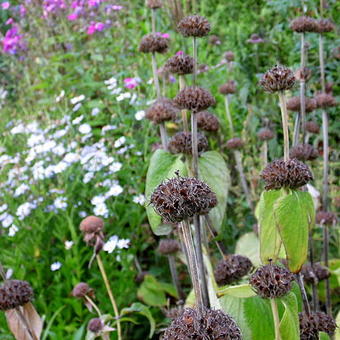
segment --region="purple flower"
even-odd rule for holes
[[[19,51],[25,49],[26,45],[24,41],[23,40],[23,35],[19,35],[19,28],[17,25],[13,25],[6,33],[4,38],[2,40],[3,52],[5,53],[14,55],[15,54]]]
[[[14,23],[14,19],[13,18],[9,18],[6,22],[6,25],[10,25]]]
[[[51,13],[55,13],[66,8],[66,4],[65,4],[64,0],[44,0],[43,3],[43,9],[44,17],[46,17]]]
[[[112,9],[115,11],[119,11],[123,9],[123,6],[119,5],[112,5]]]
[[[20,5],[19,10],[20,16],[23,17],[26,15],[27,11],[26,7],[24,5]]]
[[[176,55],[183,55],[185,53],[181,50],[177,52]]]
[[[124,86],[129,89],[133,89],[137,86],[139,82],[137,78],[125,78],[124,81]]]
[[[11,4],[7,1],[2,3],[1,2],[1,6],[3,10],[5,10],[9,9],[10,5]]]
[[[78,17],[77,13],[71,13],[71,14],[67,16],[67,19],[70,21],[74,21],[78,19]]]
[[[87,33],[88,35],[92,35],[96,32],[99,32],[104,30],[105,28],[105,24],[101,22],[91,22],[90,26],[87,29]]]

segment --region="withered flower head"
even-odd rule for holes
[[[287,100],[287,109],[291,111],[300,112],[301,108],[301,103],[300,98],[299,96],[295,96],[290,98]],[[311,98],[305,97],[305,108],[306,112],[311,112],[317,108],[317,104],[315,99],[313,98]]]
[[[88,324],[88,330],[94,333],[98,333],[103,330],[104,326],[104,322],[99,318],[94,318],[90,320]]]
[[[29,302],[33,299],[33,290],[29,283],[25,281],[17,280],[6,280],[0,288],[0,310],[6,311],[17,307],[22,306]]]
[[[227,51],[226,53],[225,51],[224,58],[229,62],[230,62],[234,60],[235,56],[233,52],[231,51]]]
[[[320,33],[324,33],[331,32],[335,29],[335,25],[334,24],[331,20],[327,19],[319,19],[321,20],[317,20],[317,32]]]
[[[201,64],[199,65],[198,66],[197,72],[200,73],[198,74],[203,73],[209,71],[209,66],[205,64]]]
[[[186,37],[190,36],[195,37],[202,37],[207,35],[210,31],[210,25],[207,19],[201,16],[197,15],[192,15],[184,18],[180,21],[177,27],[177,28],[182,35]]]
[[[158,33],[153,33],[146,35],[143,37],[139,47],[139,51],[145,53],[166,53],[169,46],[169,39],[167,38],[162,37],[162,35]]]
[[[325,85],[325,92],[329,94],[332,94],[333,90],[334,83],[332,82],[327,82]]]
[[[163,255],[168,255],[173,254],[179,251],[180,250],[180,246],[177,240],[173,239],[163,239],[159,242],[158,251],[159,253]]]
[[[295,78],[300,81],[305,81],[305,82],[309,81],[312,75],[312,71],[309,68],[305,67],[304,68],[300,68],[296,70],[295,74]]]
[[[225,285],[230,284],[239,280],[244,276],[250,271],[252,267],[252,263],[247,257],[239,255],[229,255],[224,259],[220,260],[217,264],[214,273],[215,279],[218,285]]]
[[[252,34],[250,38],[250,39],[247,40],[247,42],[255,44],[262,43],[264,42],[264,39],[259,36],[259,35],[255,33],[256,34]]]
[[[162,7],[162,1],[160,0],[146,0],[146,6],[150,8],[151,9],[157,9]]]
[[[171,324],[165,331],[161,340],[187,340],[192,339],[231,340],[241,340],[242,338],[240,329],[232,318],[220,310],[204,309],[201,315],[196,309],[186,308],[177,318],[173,320]]]
[[[257,134],[260,140],[264,141],[273,139],[274,138],[274,134],[272,130],[268,128],[261,128]]]
[[[337,106],[337,103],[334,97],[330,94],[324,93],[320,93],[315,96],[316,104],[317,102],[317,107],[322,108],[332,107]]]
[[[202,111],[197,114],[197,124],[198,128],[199,128],[206,131],[213,132],[217,131],[219,128],[219,121],[217,117],[213,114],[207,111]]]
[[[189,74],[193,73],[194,65],[194,59],[190,56],[183,53],[184,54],[177,54],[167,60],[165,67],[172,73],[182,75]]]
[[[309,161],[314,160],[318,157],[318,153],[317,151],[312,145],[308,144],[298,144],[290,150],[290,156],[291,158],[295,158],[301,161]]]
[[[173,102],[181,109],[186,109],[190,110],[194,113],[205,110],[211,106],[215,104],[215,100],[208,90],[204,89],[200,87],[186,87],[178,93]]]
[[[318,328],[318,319],[314,312],[309,315],[304,312],[303,313],[299,313],[300,334],[300,339],[303,340],[317,340],[319,339]]]
[[[226,147],[229,149],[236,150],[234,149],[239,149],[243,148],[244,144],[244,143],[241,138],[235,137],[231,139],[229,139],[226,143]]]
[[[265,182],[265,189],[267,190],[286,188],[296,189],[308,183],[313,177],[311,172],[308,166],[301,162],[296,159],[290,159],[286,161],[279,159],[280,160],[275,160],[266,166],[266,168],[261,172],[261,177]]]
[[[329,335],[333,335],[337,327],[335,320],[330,316],[322,312],[319,311],[315,313],[317,319],[318,327],[318,331],[327,333]]]
[[[175,119],[178,112],[178,110],[174,105],[173,101],[169,99],[165,98],[160,98],[154,103],[152,105],[147,111],[146,114],[146,118],[155,123],[155,124],[159,124],[166,121],[173,120]]]
[[[260,81],[260,85],[262,86],[265,91],[272,93],[291,89],[295,84],[295,78],[293,72],[288,68],[284,66],[277,65],[265,73]]]
[[[317,32],[318,30],[318,24],[317,20],[307,16],[302,16],[296,18],[291,22],[290,27],[293,31],[300,33],[309,32]]]
[[[308,131],[310,133],[318,134],[320,131],[320,127],[317,123],[313,121],[309,121],[308,123],[307,121],[305,127],[307,132]]]
[[[209,43],[213,45],[220,45],[221,43],[221,42],[220,38],[216,35],[211,35],[209,39]]]
[[[204,215],[208,213],[211,209],[217,205],[217,199],[215,193],[211,191],[208,185],[201,181],[195,178],[187,178],[178,176],[162,183],[155,189],[151,197],[151,203],[158,214],[167,222],[177,223],[194,216],[195,214]]]
[[[263,298],[276,298],[281,297],[285,295],[290,291],[292,283],[294,280],[294,275],[286,268],[275,265],[270,264],[258,268],[255,273],[251,276],[250,281],[251,286],[255,289],[256,293]]]
[[[80,230],[83,232],[84,236],[84,241],[87,245],[92,246],[99,246],[99,244],[104,238],[103,230],[104,226],[104,223],[102,219],[98,217],[94,216],[89,216],[82,220],[82,221],[80,225]]]
[[[81,282],[80,282],[73,288],[72,292],[72,296],[79,298],[84,298],[86,294],[91,296],[93,294],[93,290],[87,283]]]
[[[314,263],[313,266],[309,263],[307,263],[302,266],[301,273],[305,282],[311,284],[315,283],[316,284],[319,282],[324,280],[330,277],[330,272],[327,267],[322,266],[320,263]]]
[[[192,136],[191,132],[186,132],[182,131],[175,134],[170,140],[168,144],[168,148],[171,153],[175,154],[182,153],[190,155],[192,154]],[[208,150],[208,140],[203,134],[199,133],[197,135],[197,143],[198,153],[200,153],[204,152]]]
[[[337,219],[336,215],[332,212],[326,211],[318,211],[316,215],[316,223],[322,225],[332,226],[337,223]]]
[[[221,85],[219,89],[220,93],[225,95],[232,94],[236,92],[236,82],[233,80],[229,80],[229,81],[222,85]]]

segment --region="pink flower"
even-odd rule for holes
[[[13,25],[6,33],[5,36],[1,42],[2,42],[3,49],[4,53],[15,55],[17,52],[26,48],[26,44],[23,40],[23,36],[19,34],[19,28],[17,25]]]
[[[184,52],[180,50],[180,51],[177,52],[176,55],[183,55],[184,53]]]
[[[170,38],[170,34],[168,33],[164,33],[160,35],[163,36],[161,37],[168,39]]]
[[[2,3],[1,4],[2,9],[6,10],[9,9],[10,5],[11,4],[7,1]]]
[[[10,25],[14,23],[14,19],[13,18],[9,18],[6,22],[6,25]]]
[[[67,16],[67,19],[70,21],[74,21],[78,19],[78,15],[75,13],[71,13],[71,14]]]
[[[98,31],[103,31],[105,27],[105,24],[101,22],[97,22],[95,25],[95,30]]]
[[[112,5],[112,9],[115,11],[119,11],[123,9],[123,6],[117,5]]]
[[[125,78],[124,81],[124,86],[129,89],[134,89],[137,85],[138,87],[138,81],[139,83],[138,79],[134,78]]]
[[[92,35],[96,32],[103,31],[105,28],[105,24],[101,22],[91,22],[90,26],[88,27],[87,32],[88,35]]]
[[[27,11],[25,6],[24,5],[20,5],[19,10],[20,16],[23,17],[26,15]]]

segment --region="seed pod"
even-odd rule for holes
[[[318,331],[328,333],[326,334],[333,335],[335,331],[337,326],[335,320],[330,316],[320,311],[315,313],[317,320],[318,327]]]
[[[94,333],[98,333],[103,330],[104,326],[104,325],[103,321],[99,318],[94,318],[90,320],[88,324],[88,330]]]
[[[309,161],[314,160],[318,157],[318,153],[317,151],[312,145],[308,144],[298,144],[290,150],[290,156],[291,158],[295,158],[301,161]]]
[[[202,111],[198,113],[197,114],[197,124],[198,128],[199,128],[206,131],[213,132],[217,131],[219,128],[219,121],[217,117],[213,114],[207,111]]]
[[[337,220],[337,219],[336,215],[332,212],[324,211],[318,211],[316,215],[316,223],[322,225],[332,226],[336,224]]]
[[[300,112],[301,108],[301,101],[299,96],[295,96],[290,98],[287,100],[287,109],[291,111]],[[311,112],[317,108],[317,103],[315,99],[313,98],[311,98],[305,97],[305,108],[306,112]]]
[[[296,159],[290,159],[286,161],[279,159],[281,160],[276,160],[268,164],[261,174],[261,178],[265,181],[265,189],[268,190],[286,188],[296,189],[308,183],[313,177],[311,172],[308,166],[301,162]]]
[[[258,268],[255,273],[251,276],[250,281],[251,286],[255,289],[256,293],[263,298],[276,298],[281,297],[285,295],[290,291],[292,282],[294,281],[294,275],[286,268],[275,265],[270,264]]]
[[[331,32],[335,30],[335,26],[333,22],[331,20],[327,19],[319,19],[321,20],[317,20],[317,30],[315,30],[319,33],[324,33]]]
[[[146,114],[146,118],[156,124],[160,124],[166,121],[175,120],[178,110],[174,105],[173,101],[169,99],[165,98],[160,98],[154,103],[152,105],[147,111]]]
[[[192,136],[191,132],[186,132],[182,131],[184,132],[179,132],[174,135],[170,140],[168,144],[168,148],[171,153],[175,154],[182,153],[190,155],[192,154]],[[199,133],[197,135],[197,144],[198,152],[201,153],[207,150],[208,150],[208,140],[203,134]]]
[[[87,295],[91,295],[93,293],[93,289],[86,283],[82,282],[80,282],[73,288],[72,292],[72,296],[79,298],[84,298],[86,294]]]
[[[216,281],[218,285],[225,285],[230,284],[239,280],[249,272],[253,265],[250,260],[246,257],[239,255],[229,255],[224,259],[220,260],[216,266],[214,273]]]
[[[305,282],[311,284],[315,283],[316,284],[319,282],[324,280],[330,277],[330,273],[327,267],[322,266],[320,263],[314,263],[313,266],[309,263],[305,263],[307,264],[304,264],[301,270],[301,275],[302,273]]]
[[[165,68],[169,70],[170,73],[181,75],[189,74],[193,73],[194,65],[194,59],[190,56],[183,53],[184,54],[177,54],[174,56],[168,59],[165,65]]]
[[[145,35],[142,39],[139,47],[139,51],[143,53],[160,53],[162,54],[167,52],[169,45],[169,39],[167,38],[162,37],[161,34],[157,33],[150,33],[152,34]]]
[[[221,94],[225,95],[232,94],[236,92],[236,82],[233,80],[229,80],[228,82],[220,86],[219,90]]]
[[[220,38],[216,35],[211,35],[209,39],[209,43],[212,45],[220,45],[221,43],[221,42]]]
[[[292,22],[291,21],[290,28],[294,31],[299,33],[310,32],[317,32],[318,30],[318,25],[319,27],[317,20],[307,16],[303,16],[295,18]]]
[[[300,340],[317,340],[319,339],[318,330],[318,322],[315,313],[310,313],[312,314],[308,315],[304,312],[303,313],[299,313],[300,335]]]
[[[204,309],[201,315],[196,309],[186,308],[177,318],[173,320],[171,324],[165,331],[161,340],[185,340],[194,339],[231,340],[241,340],[242,338],[240,329],[232,318],[220,310]]]
[[[316,103],[318,108],[324,108],[337,106],[337,103],[334,97],[330,94],[325,93],[321,93],[315,96]]]
[[[192,15],[184,18],[180,21],[177,27],[178,31],[184,36],[187,37],[191,36],[194,37],[202,37],[207,35],[210,31],[210,25],[207,19],[201,16],[197,15]]]
[[[215,100],[208,90],[198,87],[186,87],[178,93],[173,102],[181,109],[186,109],[190,110],[194,113],[205,110],[211,106],[215,104]]]
[[[270,140],[274,138],[274,135],[273,131],[268,128],[263,128],[257,133],[257,137],[258,136],[260,140],[265,141]]]
[[[305,129],[306,127],[306,131],[308,131],[310,133],[318,134],[320,131],[320,127],[316,122],[310,121],[308,122],[306,122]]]
[[[180,250],[180,246],[176,239],[163,239],[159,242],[158,251],[159,253],[163,255],[168,255],[173,254]]]
[[[208,213],[211,209],[217,205],[217,199],[215,193],[213,193],[207,184],[195,178],[187,178],[178,176],[176,177],[164,182],[157,187],[151,197],[151,203],[158,214],[167,222],[177,223],[194,216],[195,214],[204,215]]]
[[[102,219],[98,217],[94,216],[89,216],[82,220],[82,221],[80,224],[80,230],[85,233],[96,233],[102,231],[104,227],[104,223]]]
[[[164,311],[166,317],[173,320],[174,319],[175,319],[179,316],[180,316],[183,311],[183,309],[182,308],[174,307],[168,310]]]
[[[29,283],[25,281],[17,280],[6,280],[0,288],[0,310],[4,311],[16,308],[24,305],[29,302],[33,299],[33,290]]]
[[[309,68],[305,67],[304,68],[300,68],[295,72],[295,76],[296,80],[308,82],[306,81],[309,81],[312,75],[312,71]]]
[[[162,7],[162,1],[160,0],[146,0],[146,6],[150,8],[151,9],[157,9]]]
[[[295,84],[295,78],[293,72],[288,68],[284,66],[277,65],[265,73],[260,81],[260,85],[262,86],[265,91],[272,93],[291,89]]]
[[[234,60],[235,56],[233,52],[231,51],[227,51],[226,53],[225,51],[224,58],[229,62],[230,62]]]
[[[236,137],[231,139],[230,139],[226,142],[226,146],[228,149],[235,150],[242,149],[244,145],[244,143],[241,138]]]

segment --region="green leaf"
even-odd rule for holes
[[[276,227],[273,212],[275,203],[283,194],[281,190],[269,190],[262,193],[258,207],[259,223],[260,254],[261,259],[263,263],[267,263],[271,260],[276,261],[280,250],[282,241],[281,240],[280,235]]]
[[[294,293],[290,292],[285,296],[277,300],[281,301],[285,308],[280,324],[280,333],[283,340],[299,340],[300,338],[299,324],[298,313],[298,305],[296,297]]]
[[[227,295],[240,298],[246,298],[256,296],[256,294],[249,284],[241,284],[243,285],[233,286],[228,286],[225,288],[220,288],[217,292],[218,296],[222,296]]]
[[[175,177],[175,171],[178,170],[183,177],[187,174],[186,165],[181,159],[182,156],[174,155],[160,149],[155,151],[151,158],[150,163],[147,174],[146,181],[146,186],[145,193],[148,200],[149,200],[155,188],[165,180]],[[150,225],[153,231],[157,235],[166,235],[170,233],[173,228],[169,225],[163,224],[160,216],[156,213],[151,205],[148,205],[146,209]]]
[[[289,269],[294,273],[299,272],[303,264],[307,260],[308,244],[308,238],[309,228],[313,220],[311,204],[313,203],[309,193],[295,190],[291,190],[289,194],[277,200],[274,205],[274,211],[275,221],[281,237],[286,253]]]
[[[242,255],[248,257],[251,261],[254,266],[257,267],[261,264],[260,256],[259,252],[260,248],[259,238],[256,236],[254,232],[250,232],[245,234],[240,237],[236,244],[235,253],[236,254]]]
[[[209,151],[204,153],[200,156],[198,161],[199,169],[199,175],[200,179],[204,181],[215,193],[217,197],[218,201],[218,205],[210,211],[209,216],[211,217],[213,224],[217,231],[219,231],[221,227],[225,213],[229,188],[230,186],[230,180],[229,171],[225,162],[222,156],[218,152],[214,151]]]
[[[319,332],[319,340],[330,340],[330,338],[328,334],[324,332]],[[335,338],[338,339],[340,338]]]

